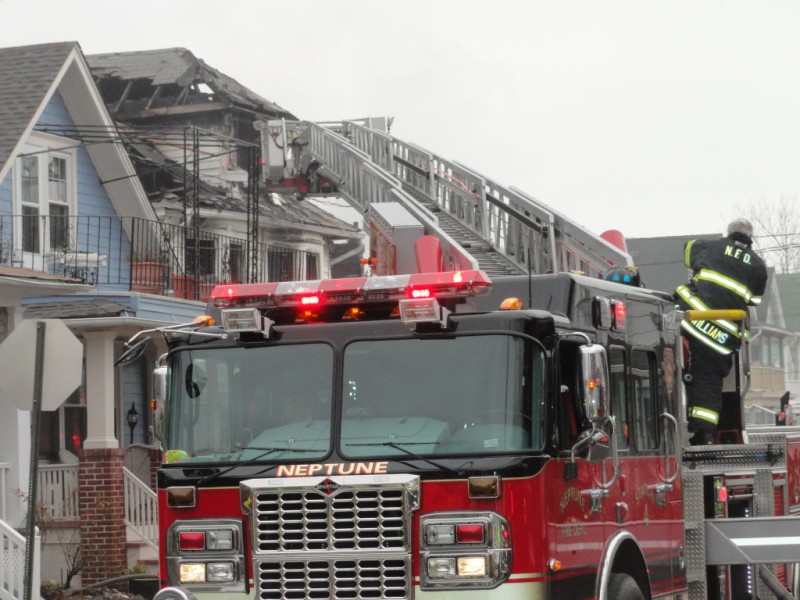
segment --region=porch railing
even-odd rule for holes
[[[78,485],[78,465],[64,465],[39,465],[38,472],[38,504],[40,523],[74,521],[79,520]]]
[[[253,241],[249,239],[211,233],[191,227],[178,226],[132,217],[84,216],[0,215],[0,265],[17,267],[54,275],[107,290],[130,290],[198,300],[204,300],[214,286],[221,283],[239,283],[253,281],[278,281],[319,279],[319,258],[317,254]]]
[[[25,537],[4,522],[0,520],[0,600],[21,600],[24,596],[24,586],[26,543]],[[33,598],[38,598],[41,581],[40,569],[41,545],[41,538],[37,529],[34,544],[32,583]]]
[[[11,467],[10,463],[0,463],[0,520],[5,521],[7,517],[7,500],[6,496],[7,490],[7,474]]]
[[[38,493],[39,503],[38,507],[40,524],[75,521],[79,520],[78,495],[78,465],[39,465]],[[138,478],[128,468],[123,468],[123,478],[125,509],[125,523],[137,537],[143,540],[154,549],[158,548],[157,496],[149,486]]]
[[[154,549],[158,551],[158,532],[157,499],[156,493],[129,470],[123,466],[124,482],[125,514],[125,522],[132,532]]]

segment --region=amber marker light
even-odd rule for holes
[[[166,489],[168,506],[172,508],[192,508],[196,506],[196,489],[192,486],[177,486],[175,487],[170,487]]]
[[[509,297],[502,301],[499,307],[500,310],[520,310],[523,306],[522,302],[519,298],[513,297]]]
[[[198,326],[209,327],[215,325],[215,319],[208,315],[200,315],[195,318],[191,323]]]
[[[471,499],[495,499],[500,497],[500,481],[499,477],[493,476],[487,476],[483,477],[470,477],[468,480],[468,497]]]
[[[562,568],[562,563],[558,559],[552,558],[548,561],[548,566],[552,572],[559,572]]]
[[[357,320],[363,317],[365,313],[363,310],[358,307],[349,307],[345,312],[342,317],[345,320]]]

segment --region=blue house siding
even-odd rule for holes
[[[97,270],[97,289],[124,291],[129,289],[130,271],[128,260],[130,253],[130,241],[112,204],[85,147],[80,145],[76,150],[77,202],[77,214],[79,218],[71,234],[79,252],[97,253],[101,256],[88,260],[90,267]],[[59,92],[56,91],[40,117],[36,129],[45,130],[63,127],[71,128],[75,125]],[[78,142],[65,138],[66,145],[73,145]]]
[[[150,412],[146,385],[149,375],[147,361],[139,360],[121,368],[120,372],[122,381],[122,396],[124,400],[121,408],[124,431],[118,433],[118,438],[124,447],[132,443],[137,444],[148,444],[147,434],[149,429],[149,418]],[[127,414],[130,409],[132,404],[138,416],[138,421],[133,431],[133,435],[131,443],[131,430],[127,424]]]

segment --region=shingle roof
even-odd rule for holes
[[[7,48],[0,48],[0,171],[9,159],[13,150],[31,121],[69,55],[78,44],[74,42],[61,42],[37,45]]]
[[[99,299],[89,299],[87,300],[74,300],[58,302],[46,302],[31,304],[25,308],[25,319],[46,319],[93,318],[118,316],[130,311],[127,307],[107,300]]]
[[[185,86],[195,81],[201,81],[214,88],[216,92],[226,95],[231,101],[254,109],[277,113],[290,118],[295,119],[287,110],[257,94],[239,83],[234,79],[208,65],[187,49],[178,47],[145,51],[127,52],[88,55],[86,59],[96,78],[117,77],[123,80],[149,79],[152,85],[173,84]]]

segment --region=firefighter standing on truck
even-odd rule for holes
[[[747,219],[739,218],[729,223],[726,237],[716,240],[691,240],[684,246],[684,263],[692,272],[691,280],[686,284],[678,286],[675,291],[675,297],[681,310],[745,309],[759,305],[766,287],[767,270],[763,261],[752,249],[752,225]],[[738,324],[727,320],[710,321],[682,321],[682,332],[690,349],[691,378],[686,387],[691,445],[713,444],[722,406],[722,384],[732,365],[732,353],[738,350],[741,342]]]

